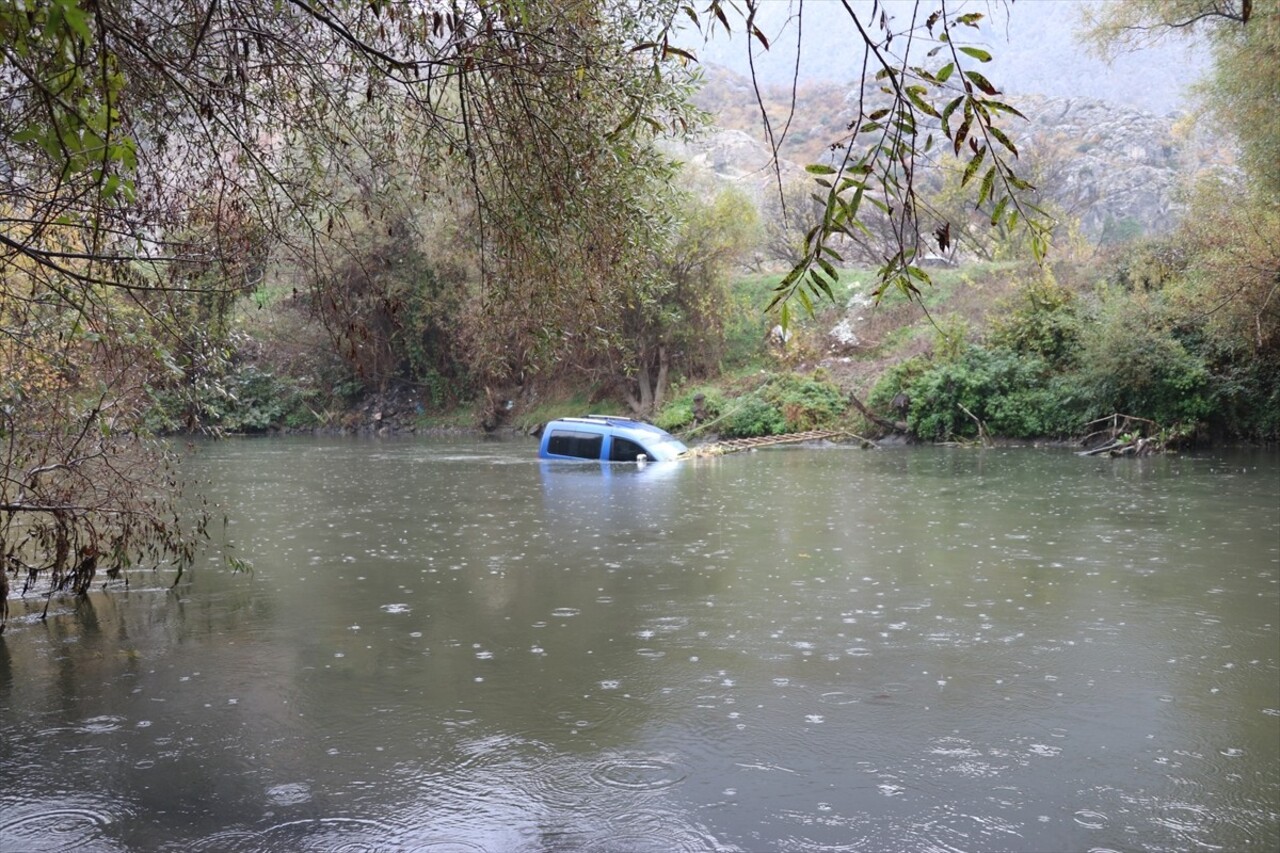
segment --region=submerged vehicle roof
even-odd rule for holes
[[[585,416],[558,418],[548,423],[544,429],[539,454],[541,458],[601,459],[607,461],[636,461],[640,452],[651,461],[672,460],[689,449],[682,442],[664,430],[646,422],[621,416],[590,414]],[[597,441],[579,443],[566,441],[557,437],[575,430],[600,437]]]
[[[666,431],[648,422],[623,416],[592,414],[558,418],[551,423],[575,423],[605,425],[621,429],[636,429],[657,436],[673,437]]]

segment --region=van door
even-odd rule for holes
[[[548,455],[575,458],[600,460],[603,442],[603,434],[557,428],[552,431],[547,444]]]
[[[609,461],[620,462],[635,462],[642,453],[649,459],[653,459],[652,454],[648,453],[644,447],[634,441],[614,435],[612,439],[609,454]]]

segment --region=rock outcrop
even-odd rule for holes
[[[1136,236],[1165,232],[1183,212],[1177,196],[1187,180],[1206,167],[1231,167],[1235,147],[1198,130],[1191,116],[1175,113],[1158,115],[1132,107],[1086,98],[1056,98],[1028,95],[1007,98],[1028,118],[1008,117],[1001,125],[1019,147],[1021,168],[1039,185],[1044,198],[1079,221],[1082,234],[1097,242],[1113,242]],[[678,158],[702,166],[718,179],[734,183],[758,201],[778,191],[771,153],[761,131],[754,91],[744,78],[716,68],[698,102],[730,127],[718,127],[696,143],[677,147]],[[784,183],[805,176],[802,164],[815,156],[833,156],[828,145],[848,122],[847,110],[856,109],[856,89],[838,89],[827,83],[798,100],[779,162]]]
[[[1215,164],[1211,146],[1190,128],[1190,120],[1177,114],[1159,115],[1091,99],[1024,97],[1016,104],[1029,120],[1014,126],[1017,140],[1042,171],[1038,178],[1043,192],[1064,210],[1078,218],[1084,235],[1105,242],[1143,234],[1167,232],[1183,212],[1177,196],[1186,179]]]

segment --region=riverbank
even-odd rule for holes
[[[765,311],[776,276],[744,274],[733,285],[715,365],[696,371],[675,371],[649,389],[662,402],[641,415],[672,432],[705,431],[709,420],[733,438],[828,427],[877,438],[896,432],[921,442],[1064,441],[1091,433],[1090,423],[1117,413],[1132,417],[1140,438],[1200,445],[1263,444],[1280,439],[1280,352],[1210,323],[1180,289],[1165,294],[1124,284],[1150,247],[1135,246],[1124,256],[1045,268],[1015,263],[982,263],[934,271],[932,285],[913,298],[892,291],[875,297],[871,271],[850,269],[812,316],[796,316],[784,335]],[[520,386],[488,388],[472,375],[464,356],[447,375],[434,370],[417,377],[410,368],[377,382],[359,377],[299,305],[284,301],[240,314],[236,348],[218,382],[155,391],[152,425],[156,432],[395,434],[531,431],[554,417],[592,412],[636,415],[626,399],[636,396],[636,378],[587,366],[549,376],[530,375]]]

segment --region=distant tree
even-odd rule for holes
[[[1280,111],[1275,106],[1280,93],[1280,4],[1274,0],[1130,0],[1083,6],[1085,34],[1105,57],[1127,49],[1137,49],[1170,35],[1205,35],[1214,61],[1210,77],[1197,88],[1206,110],[1240,141],[1245,169],[1271,199],[1280,199]]]
[[[673,370],[685,376],[706,375],[718,367],[723,345],[730,273],[758,240],[758,220],[751,199],[733,187],[722,189],[707,201],[695,192],[680,193],[675,201],[676,219],[672,242],[663,248],[657,264],[657,278],[635,282],[621,305],[628,353],[621,363],[633,367],[623,382],[629,406],[637,415],[650,416],[662,405]]]
[[[1228,347],[1253,356],[1280,356],[1280,213],[1280,64],[1280,2],[1273,0],[1177,0],[1173,2],[1138,0],[1089,8],[1086,22],[1088,35],[1104,54],[1148,44],[1155,39],[1176,34],[1205,33],[1213,58],[1212,72],[1196,90],[1206,111],[1239,142],[1246,181],[1235,181],[1223,176],[1208,176],[1197,182],[1190,195],[1192,215],[1181,228],[1179,246],[1184,258],[1186,284],[1180,292],[1191,318],[1202,317]]]
[[[462,213],[479,260],[481,284],[468,326],[468,360],[477,383],[492,401],[508,400],[537,377],[555,373],[584,380],[611,378],[616,354],[633,352],[623,318],[661,277],[655,257],[669,242],[674,222],[667,203],[674,164],[654,144],[659,133],[684,135],[701,119],[689,105],[690,74],[681,68],[662,68],[674,51],[653,36],[669,23],[674,6],[655,5],[632,11],[627,4],[532,4],[523,7],[522,15],[531,28],[556,33],[558,55],[571,73],[548,76],[546,67],[504,55],[502,43],[478,53],[491,70],[470,75],[457,86],[461,112],[474,122],[465,143],[470,209]],[[491,426],[501,413],[491,410],[484,419]],[[540,41],[528,49],[544,50]]]
[[[802,261],[805,250],[805,236],[808,230],[822,213],[823,205],[814,196],[811,180],[796,178],[784,181],[780,190],[768,193],[763,197],[760,206],[760,215],[762,222],[762,236],[761,253],[766,261],[786,263],[789,267]]]
[[[923,177],[919,194],[921,206],[920,224],[928,234],[948,233],[950,251],[941,250],[939,254],[952,259],[968,257],[989,260],[1031,259],[1035,257],[1033,233],[976,209],[964,184],[965,165],[961,161],[943,160]],[[1097,188],[1090,184],[1066,180],[1075,143],[1047,134],[1038,134],[1020,141],[1020,167],[1024,176],[1035,185],[1024,196],[1043,216],[1057,256],[1072,252],[1079,242],[1079,213],[1096,200]]]

